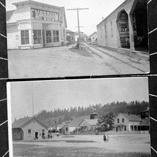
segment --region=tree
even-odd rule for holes
[[[114,125],[114,114],[111,112],[108,113],[104,115],[101,115],[98,120],[98,131],[109,131],[113,129]]]

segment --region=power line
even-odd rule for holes
[[[68,9],[66,10],[73,11],[77,11],[77,15],[78,29],[78,34],[79,38],[78,36],[77,46],[79,49],[80,43],[80,26],[81,28],[80,24],[79,13],[79,11],[86,10],[90,9],[88,8],[70,8],[72,9]]]

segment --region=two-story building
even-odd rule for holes
[[[114,124],[115,130],[116,131],[126,131],[130,132],[135,131],[145,131],[149,130],[149,119],[143,119],[139,116],[138,115],[123,113],[118,114],[115,118]]]
[[[27,1],[24,1],[13,3],[14,6],[16,6],[16,10],[10,11],[7,12],[7,35],[8,49],[22,49],[37,48],[53,46],[57,46],[64,45],[64,44],[66,40],[66,29],[67,25],[65,11],[64,7],[60,7],[49,5],[44,3],[40,3],[35,1],[29,0],[25,0]]]

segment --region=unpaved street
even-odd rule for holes
[[[56,77],[75,76],[104,75],[127,74],[138,74],[145,73],[149,72],[149,62],[147,57],[143,57],[129,56],[122,53],[114,52],[110,50],[98,47],[88,46],[90,45],[85,45],[86,49],[79,50],[72,48],[72,46],[57,47],[47,48],[28,50],[8,50],[9,66],[9,78],[26,78],[33,77],[31,78],[42,77],[42,78],[49,77]]]

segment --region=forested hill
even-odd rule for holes
[[[74,118],[90,115],[94,110],[99,115],[104,115],[110,112],[113,112],[113,114],[122,113],[126,113],[135,114],[137,115],[144,111],[149,107],[149,103],[144,101],[142,102],[134,101],[129,103],[123,102],[115,102],[108,104],[103,105],[103,104],[90,105],[89,107],[77,107],[79,108],[74,107],[69,109],[60,109],[52,111],[43,111],[37,115],[36,116],[38,119],[48,124],[48,125],[54,123],[52,122],[57,121],[57,123],[62,123],[60,122],[71,120]]]

